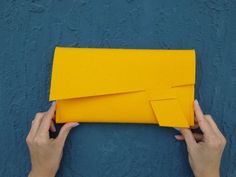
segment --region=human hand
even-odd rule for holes
[[[62,156],[64,144],[67,137],[71,129],[80,124],[76,123],[68,123],[64,124],[59,133],[58,137],[54,139],[49,137],[49,128],[52,131],[56,131],[54,124],[52,120],[54,117],[56,105],[54,103],[47,112],[37,113],[33,121],[32,120],[32,125],[29,133],[26,139],[27,144],[30,152],[31,160],[32,167],[30,172],[29,177],[54,177],[56,174],[59,167]]]
[[[220,163],[223,151],[226,144],[226,140],[218,128],[216,124],[210,115],[204,115],[201,109],[197,100],[194,103],[195,118],[203,134],[192,133],[190,129],[180,129],[181,135],[177,135],[174,137],[178,140],[185,140],[187,145],[188,155],[189,162],[195,176],[196,177],[220,177]]]

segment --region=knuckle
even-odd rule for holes
[[[64,133],[66,133],[70,131],[71,127],[70,128],[69,124],[65,124],[67,125],[64,125],[63,130]]]
[[[35,118],[41,117],[43,114],[42,112],[38,112],[37,114],[36,112]]]
[[[225,137],[223,137],[222,140],[222,144],[225,145],[226,145],[227,141]]]
[[[222,145],[222,141],[221,140],[217,140],[215,144],[217,148],[218,147],[221,147]]]
[[[35,114],[35,116],[36,118],[40,116],[42,114],[39,112]]]
[[[42,138],[35,137],[37,138],[34,139],[34,143],[39,146],[43,146],[47,144],[47,141]]]
[[[31,140],[32,141],[30,136],[28,135],[26,138],[26,142],[27,144],[31,144]]]
[[[199,121],[198,119],[198,123],[201,127],[202,124],[206,124],[207,120],[205,119],[200,119]]]
[[[32,120],[31,125],[31,126],[35,124],[35,120],[36,118]]]
[[[57,147],[61,147],[62,146],[63,148],[63,138],[61,136],[60,138],[58,137],[59,138],[55,139],[54,143],[60,146]]]
[[[191,144],[187,144],[187,149],[189,153],[196,152],[198,148],[198,144],[195,145]]]
[[[43,117],[44,113],[43,112],[39,112],[35,114],[35,117],[32,121],[32,125],[36,122]]]
[[[212,119],[212,116],[209,114],[207,114],[206,113],[205,118]]]

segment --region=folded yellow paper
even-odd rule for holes
[[[177,127],[188,127],[194,125],[193,99],[194,101],[195,67],[195,50],[157,50],[135,49],[106,49],[84,48],[70,48],[56,47],[54,55],[50,93],[50,101],[57,100],[56,113],[56,122],[60,123],[69,122],[85,122],[138,123],[159,124],[160,126]]]

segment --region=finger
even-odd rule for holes
[[[196,116],[194,116],[194,125],[190,127],[192,128],[190,129],[195,129],[199,128],[199,126]]]
[[[183,141],[184,140],[184,136],[182,135],[175,135],[175,138],[180,141]]]
[[[34,138],[37,132],[42,120],[43,116],[45,113],[41,112],[40,112],[36,114],[34,120],[32,122],[31,128],[29,133],[29,137],[32,138]]]
[[[56,128],[54,122],[52,121],[51,120],[50,131],[55,132],[56,132]]]
[[[194,133],[193,132],[193,136],[197,142],[202,141],[203,141],[203,135],[202,134]],[[175,138],[180,141],[181,141],[185,140],[183,135],[175,135]]]
[[[223,134],[221,132],[213,119],[211,115],[205,115],[205,117],[208,122],[212,128],[215,133],[222,138],[224,138]]]
[[[196,140],[195,140],[193,135],[190,129],[180,129],[180,131],[183,136],[188,147],[190,148],[194,147],[197,143]]]
[[[58,143],[60,143],[63,147],[64,145],[64,144],[69,133],[72,128],[77,126],[80,124],[76,122],[71,122],[69,123],[64,124],[59,133],[58,138],[57,136],[56,141],[58,141]]]
[[[205,118],[200,106],[197,100],[194,101],[194,106],[195,116],[199,126],[203,133],[207,136],[212,134],[211,128],[208,122]]]
[[[53,117],[54,119],[54,114],[56,109],[56,105],[55,102],[54,102],[49,109],[45,114],[43,118],[42,122],[39,128],[39,134],[43,136],[48,136],[49,138],[49,134],[48,132],[50,128]]]
[[[199,124],[197,123],[195,123],[192,127],[191,125],[191,129],[195,129],[199,128]]]

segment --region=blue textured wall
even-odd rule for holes
[[[195,48],[197,52],[197,72],[196,95],[203,107],[204,111],[213,115],[220,128],[227,137],[228,143],[223,157],[222,168],[222,177],[236,177],[236,53],[236,1],[231,0],[180,0],[176,1],[170,0],[93,0],[0,0],[0,177],[25,177],[30,168],[30,163],[25,138],[29,130],[32,118],[36,112],[46,110],[49,106],[48,99],[53,51],[55,46],[96,47],[120,48],[189,49]],[[92,125],[83,124],[74,130],[66,143],[63,160],[58,176],[70,177],[74,176],[87,177],[162,177],[193,176],[188,164],[185,143],[174,140],[175,130],[151,125],[92,124]]]

